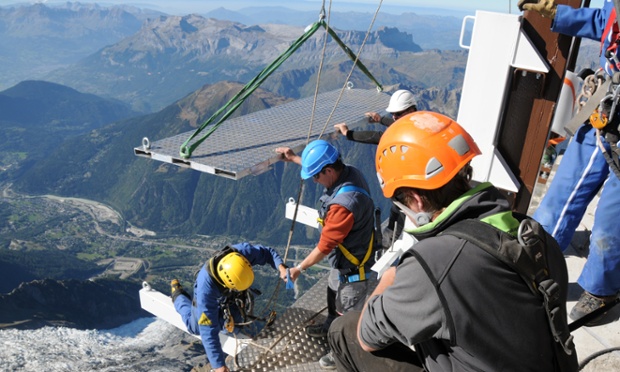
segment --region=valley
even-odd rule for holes
[[[61,251],[73,256],[80,262],[97,266],[93,277],[112,277],[136,281],[147,280],[155,288],[166,293],[170,277],[187,278],[188,283],[193,278],[193,274],[213,252],[228,244],[234,244],[244,239],[222,236],[194,235],[189,236],[161,234],[133,226],[117,211],[102,203],[82,198],[71,198],[48,195],[37,196],[20,194],[14,191],[9,183],[0,187],[0,203],[4,212],[0,221],[0,259],[8,252],[15,252],[22,256],[35,255],[43,251],[56,252]],[[63,279],[62,275],[55,278],[55,274],[63,265],[62,256],[47,263],[46,268],[56,268],[52,271],[44,269],[32,272],[33,279],[48,278]],[[312,247],[298,247],[291,247],[289,262],[295,262],[297,257],[304,257]],[[16,282],[5,288],[5,292],[20,284]],[[284,247],[275,247],[283,256]],[[317,265],[318,271],[328,266]],[[269,245],[269,241],[259,243]]]

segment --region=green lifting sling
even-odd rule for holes
[[[283,53],[249,82],[233,97],[222,107],[218,110],[199,127],[195,131],[180,147],[180,156],[186,159],[190,158],[193,151],[203,142],[229,117],[230,117],[243,102],[250,95],[289,57],[307,40],[321,27],[325,28],[327,32],[363,72],[375,83],[378,89],[382,91],[382,87],[378,82],[356,56],[327,24],[323,19],[308,27],[304,34],[300,37]],[[206,133],[190,144],[190,142],[199,136],[199,134],[208,127]]]

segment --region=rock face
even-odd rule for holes
[[[116,327],[141,317],[149,315],[140,308],[138,291],[141,287],[138,283],[113,279],[85,280],[87,281],[71,280],[58,281],[49,279],[43,279],[21,284],[9,294],[0,295],[0,328],[35,329],[44,326],[63,326],[81,329],[106,329]]]

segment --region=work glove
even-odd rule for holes
[[[547,18],[554,19],[556,12],[556,5],[553,0],[519,0],[518,6],[521,11],[530,10],[535,11]]]

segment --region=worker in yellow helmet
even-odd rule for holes
[[[279,271],[279,276],[286,275],[286,268],[279,254],[272,248],[260,245],[254,245],[247,243],[241,243],[232,246],[228,246],[208,260],[199,272],[194,283],[194,294],[193,298],[185,291],[177,279],[173,279],[171,283],[171,296],[176,310],[181,316],[190,334],[200,335],[207,357],[212,369],[217,372],[229,372],[225,362],[227,356],[222,349],[219,337],[219,333],[223,330],[233,333],[239,331],[241,327],[235,327],[235,323],[247,323],[246,315],[251,315],[253,293],[249,290],[254,280],[253,265],[268,265]]]

